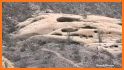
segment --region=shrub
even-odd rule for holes
[[[75,45],[69,47],[72,47],[72,52],[71,59],[78,63],[81,62],[81,55],[80,57],[79,53],[80,55],[78,47]]]
[[[116,43],[122,43],[122,39],[118,39],[120,40],[116,40]]]

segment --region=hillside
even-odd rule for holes
[[[122,5],[119,3],[19,3],[3,3],[3,35],[3,55],[5,60],[6,60],[15,67],[27,68],[34,67],[32,68],[61,67],[91,67],[121,67],[122,59],[122,41],[121,43],[122,37],[122,30],[121,13],[121,9],[116,9],[114,6],[120,7]],[[14,10],[14,9],[18,9],[19,10],[13,12],[13,11],[8,12],[7,9]],[[21,10],[21,12],[19,8],[16,8],[16,6],[20,6],[20,8],[26,10],[26,11]],[[103,13],[100,13],[96,12],[95,6],[97,9]],[[114,11],[118,11],[118,15],[114,15]],[[57,7],[64,6],[62,5],[66,5],[65,7],[57,9]],[[21,7],[26,6],[25,9]],[[81,8],[85,8],[87,10],[85,10]],[[106,8],[111,8],[109,10]],[[94,9],[93,11],[89,9]],[[4,65],[5,63],[7,61],[4,61]],[[112,13],[111,11],[114,9]]]

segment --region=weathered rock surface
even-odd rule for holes
[[[2,56],[2,67],[5,68],[14,68],[14,64],[6,58]]]
[[[17,38],[26,38],[37,35],[45,35],[49,37],[49,36],[55,38],[62,38],[67,36],[67,30],[66,32],[63,30],[67,29],[65,30],[72,28],[72,29],[76,29],[75,31],[71,32],[70,31],[70,36],[74,38],[75,39],[77,40],[75,41],[80,41],[80,39],[83,43],[83,41],[89,39],[93,40],[93,44],[94,43],[98,42],[98,32],[101,31],[102,33],[101,32],[103,42],[110,43],[110,42],[114,42],[119,39],[121,38],[122,30],[121,24],[120,26],[118,23],[122,22],[118,19],[112,18],[96,15],[88,15],[86,19],[83,19],[83,16],[78,15],[66,14],[57,14],[49,13],[47,14],[39,15],[39,16],[32,18],[30,18],[25,21],[18,24],[17,27],[21,28],[15,33],[17,34],[13,35]]]

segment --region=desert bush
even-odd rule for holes
[[[60,44],[56,47],[59,47],[61,51],[62,50],[65,50],[65,46],[62,42],[62,44]]]
[[[122,39],[118,39],[120,40],[116,40],[116,43],[122,43]]]
[[[3,15],[11,16],[17,18],[17,22],[18,21],[20,22],[25,20],[30,17],[31,17],[32,12],[30,6],[29,8],[29,3],[3,3],[2,5],[4,9],[3,10]],[[18,8],[19,7],[21,8]],[[25,11],[26,10],[28,11]],[[17,14],[18,14],[18,15],[17,16]]]
[[[39,60],[40,58],[40,53],[38,53],[34,54],[35,57],[34,58],[35,60]]]
[[[111,58],[115,58],[114,57],[110,52],[106,50],[103,50],[99,52],[107,55],[111,57]]]
[[[121,53],[116,56],[119,58],[123,57],[122,56],[122,53]]]
[[[8,49],[7,47],[8,51],[14,51],[12,52],[16,51],[16,48],[15,47],[8,47]]]
[[[72,46],[72,55],[70,56],[72,60],[73,60],[77,63],[81,62],[81,56],[80,58],[79,47],[78,49],[77,45],[70,45],[71,48]]]
[[[20,61],[16,63],[17,67],[24,68],[26,68],[28,64],[27,61],[27,59],[21,59]]]
[[[94,55],[91,57],[93,61],[96,61],[99,57],[96,55]]]
[[[40,46],[36,43],[32,41],[30,41],[25,43],[24,44],[25,48],[26,47],[33,52],[39,49]]]
[[[12,53],[13,52],[7,52],[3,54],[3,55],[11,61],[14,62],[19,61],[21,58],[20,54],[16,52]]]
[[[14,54],[13,56],[13,59],[11,60],[15,61],[15,62],[20,60],[21,58],[20,54],[16,53],[18,54]]]
[[[23,45],[20,50],[20,52],[22,52],[26,51],[26,49]]]

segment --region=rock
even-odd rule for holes
[[[14,64],[8,60],[8,59],[3,56],[2,57],[2,67],[7,68],[14,68]]]
[[[97,36],[98,30],[102,30],[103,31],[103,35],[104,35],[102,39],[103,39],[103,42],[111,42],[109,41],[114,42],[119,38],[116,37],[120,37],[122,33],[121,29],[122,29],[121,25],[116,24],[120,21],[118,19],[101,16],[95,15],[87,15],[87,19],[83,19],[82,16],[78,15],[68,14],[61,14],[53,13],[50,13],[46,14],[42,14],[37,17],[32,18],[20,23],[16,26],[21,27],[23,27],[19,29],[14,36],[15,36],[15,39],[21,38],[25,39],[32,36],[37,35],[51,35],[63,37],[61,36],[67,36],[67,33],[65,32],[72,32],[70,33],[71,37],[78,37],[83,40],[84,38],[97,40],[98,37]],[[31,22],[34,20],[39,20],[37,21]],[[111,33],[112,34],[107,34],[107,33]],[[111,40],[114,39],[116,40]],[[60,20],[61,18],[61,22]],[[42,18],[44,19],[41,19]]]

